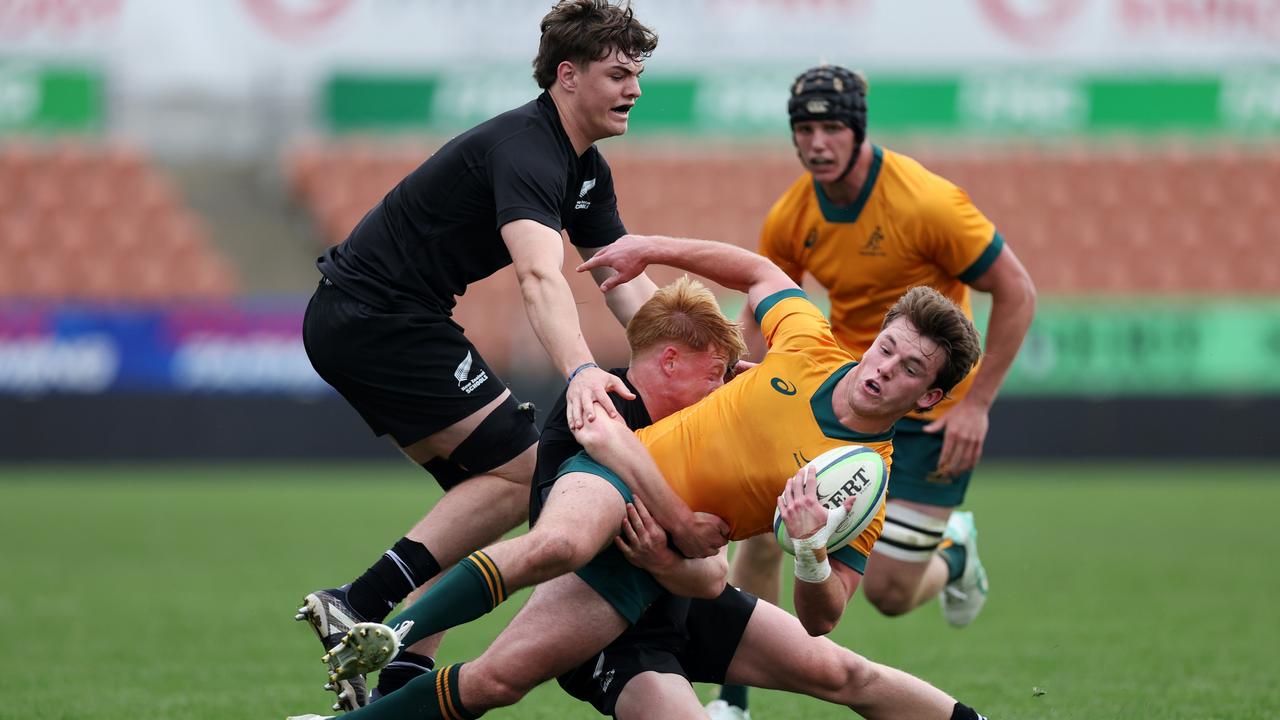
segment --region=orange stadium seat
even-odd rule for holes
[[[1033,274],[1042,293],[1277,293],[1280,216],[1274,209],[1274,189],[1280,186],[1280,148],[1271,146],[1114,145],[1004,146],[976,144],[927,146],[916,156],[928,167],[961,186],[995,223]],[[755,249],[761,223],[772,203],[801,173],[789,150],[744,148],[699,150],[683,147],[623,145],[605,150],[613,170],[623,220],[630,231],[704,237]],[[421,146],[386,148],[358,142],[300,146],[287,160],[293,190],[315,219],[318,243],[339,243],[372,205],[430,153]],[[608,328],[607,310],[592,310],[592,322]],[[1230,255],[1237,259],[1205,262],[1212,255]],[[654,272],[667,280],[675,273]]]
[[[210,243],[202,221],[186,209],[173,183],[132,147],[111,144],[65,143],[46,145],[12,142],[0,147],[0,190],[6,198],[0,202],[0,248],[7,256],[6,282],[0,284],[0,296],[39,299],[113,299],[132,298],[164,299],[186,291],[174,259],[189,255],[213,256],[220,265],[216,281],[200,284],[224,295],[235,289],[234,274]]]

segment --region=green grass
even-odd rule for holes
[[[305,591],[349,579],[364,568],[433,502],[439,491],[415,468],[394,465],[121,467],[117,468],[0,466],[0,719],[279,718],[327,708],[318,645],[305,627],[292,621],[292,612]],[[1280,564],[1275,557],[1280,471],[1275,467],[1164,466],[1120,465],[984,467],[967,503],[977,514],[993,593],[982,618],[963,632],[947,627],[932,604],[898,620],[880,617],[857,597],[833,638],[867,656],[915,672],[995,718],[1274,718],[1280,716],[1280,612]],[[569,720],[599,717],[551,684],[515,707],[485,717]],[[752,713],[759,720],[852,716],[838,708],[780,693],[755,692]],[[448,638],[441,654],[454,661],[476,655],[512,615],[524,593],[498,611]],[[334,530],[334,519],[359,502],[384,508],[385,521]]]

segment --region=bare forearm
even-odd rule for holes
[[[656,285],[646,274],[642,274],[630,281],[609,291],[605,296],[606,304],[624,328],[628,325],[631,319],[643,304],[651,298],[657,289]]]
[[[548,353],[557,369],[566,377],[576,368],[593,359],[582,335],[575,303],[567,282],[562,275],[530,271],[520,279],[520,286],[528,317],[535,334]]]
[[[839,574],[833,572],[827,579],[819,583],[806,582],[797,579],[794,584],[793,599],[797,616],[808,633],[813,636],[828,634],[839,623],[849,598],[850,594]]]
[[[983,359],[967,396],[988,406],[992,404],[1014,360],[1034,317],[1035,297],[1030,291],[1011,297],[993,295]]]
[[[725,287],[744,292],[776,271],[776,267],[767,259],[759,255],[725,243],[711,241],[661,236],[650,236],[646,257],[650,264],[661,264],[695,273]]]
[[[727,576],[727,554],[723,552],[717,556],[697,559],[682,559],[667,568],[650,570],[654,577],[663,587],[673,594],[682,597],[711,599],[717,597],[724,588]]]

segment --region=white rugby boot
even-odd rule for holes
[[[750,720],[750,711],[738,707],[730,704],[726,700],[716,699],[707,704],[705,708],[707,715],[710,720]]]
[[[944,617],[951,626],[964,627],[971,623],[980,612],[987,599],[989,586],[987,574],[978,555],[977,542],[977,531],[972,512],[956,512],[951,514],[943,537],[965,549],[965,567],[960,577],[946,585],[940,594],[940,603]]]

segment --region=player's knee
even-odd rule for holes
[[[545,531],[529,533],[530,543],[525,561],[538,577],[547,579],[571,572],[587,562],[593,555],[593,551],[573,535],[549,526]]]
[[[825,654],[818,661],[811,663],[805,678],[811,684],[815,695],[835,701],[855,699],[874,679],[876,671],[875,665],[862,657],[844,648],[839,648],[829,655]]]
[[[903,615],[913,609],[914,591],[894,583],[872,584],[868,583],[864,590],[867,598],[874,608],[882,614],[889,617],[895,617]]]
[[[487,708],[506,707],[516,704],[533,688],[510,674],[492,672],[486,667],[468,668],[472,672],[468,680],[469,687],[475,691],[475,701]],[[464,703],[468,701],[468,697],[463,697]]]
[[[849,702],[856,709],[867,696],[870,689],[881,677],[881,666],[866,659],[852,652],[848,652],[840,664],[842,685],[839,691],[844,693]]]

